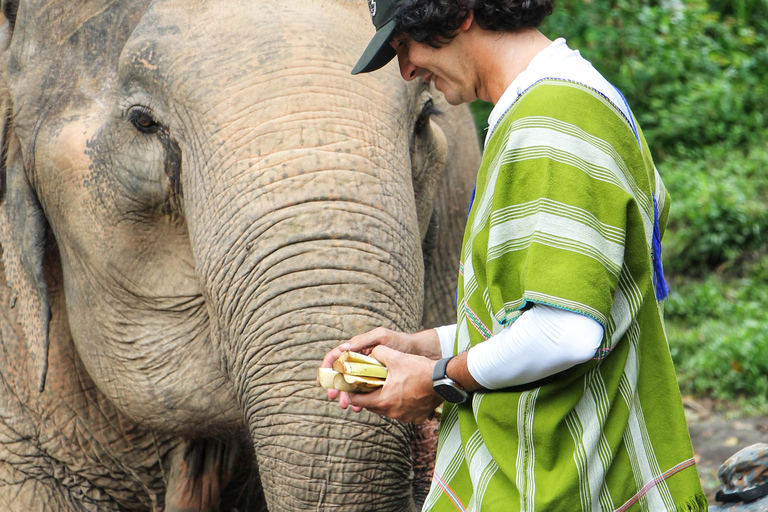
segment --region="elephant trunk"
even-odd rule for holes
[[[234,165],[211,182],[205,197],[186,202],[193,205],[203,201],[217,213],[195,219],[197,212],[187,211],[200,274],[204,276],[222,353],[251,432],[269,510],[312,510],[346,506],[345,510],[407,510],[411,505],[412,462],[409,454],[413,427],[364,412],[342,411],[316,383],[317,370],[326,351],[353,336],[379,326],[411,332],[419,328],[423,298],[423,266],[408,155],[384,150],[377,141],[351,142],[346,138],[332,143],[339,150],[320,155],[317,150],[289,149]],[[345,145],[357,145],[355,153],[345,151]]]
[[[412,427],[365,412],[343,411],[325,398],[325,392],[314,382],[320,358],[311,355],[310,345],[329,347],[348,337],[338,316],[318,312],[311,315],[304,327],[289,330],[305,339],[274,344],[271,351],[253,351],[247,367],[248,381],[242,395],[263,485],[270,510],[323,510],[345,505],[344,510],[377,511],[402,511],[410,508],[413,474],[410,453],[410,441],[413,435]],[[363,315],[348,314],[341,308],[337,314],[354,320],[363,319]],[[300,336],[302,331],[315,331],[316,334]]]
[[[237,302],[230,331],[235,355],[231,369],[250,429],[270,510],[306,510],[317,506],[350,505],[350,499],[363,510],[405,510],[410,499],[412,474],[409,450],[412,427],[365,413],[342,412],[335,403],[327,402],[324,391],[314,382],[323,353],[344,340],[380,325],[407,331],[417,330],[421,312],[421,269],[418,265],[417,239],[403,240],[397,218],[377,208],[359,204],[328,201],[300,204],[270,230],[278,247],[271,248],[266,257],[255,257],[243,281],[245,288],[231,298]]]

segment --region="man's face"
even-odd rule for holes
[[[436,88],[443,93],[449,104],[456,105],[473,101],[477,98],[473,76],[468,64],[473,60],[462,54],[461,46],[456,39],[439,48],[435,48],[425,43],[416,42],[405,35],[394,36],[390,44],[396,49],[401,74],[405,80],[409,81],[420,77],[425,81],[433,81]]]

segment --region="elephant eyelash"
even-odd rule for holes
[[[435,106],[432,99],[428,99],[424,105],[421,112],[415,121],[414,132],[417,135],[421,135],[427,126],[430,119],[434,116],[440,116],[443,112]]]
[[[140,132],[146,134],[151,134],[156,133],[163,128],[154,118],[151,111],[147,108],[142,106],[135,105],[129,108],[127,116],[129,122]]]

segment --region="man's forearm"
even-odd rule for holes
[[[440,339],[436,330],[434,329],[428,329],[412,334],[413,338],[412,345],[413,345],[413,349],[412,353],[434,360],[438,360],[442,358],[442,355]]]
[[[463,352],[450,360],[446,370],[446,374],[460,385],[467,391],[472,392],[482,389],[482,387],[474,378],[469,371],[467,364],[467,360],[468,352]]]

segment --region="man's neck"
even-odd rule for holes
[[[475,64],[479,85],[477,90],[478,98],[496,104],[500,98],[517,76],[526,69],[533,58],[552,42],[537,29],[526,29],[516,32],[493,32],[480,29],[475,25],[478,32],[474,41],[476,46],[476,53],[479,57]]]

